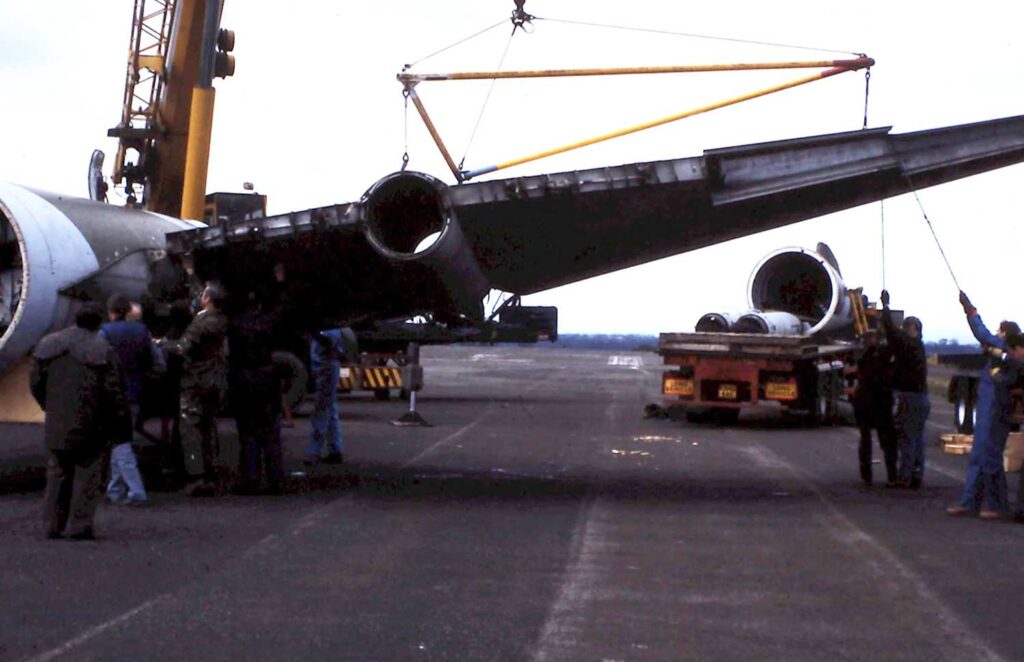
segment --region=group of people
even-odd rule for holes
[[[906,317],[900,329],[894,324],[889,306],[889,293],[882,291],[882,335],[870,330],[864,337],[866,348],[858,363],[858,381],[853,400],[855,416],[860,435],[858,454],[861,478],[867,485],[872,485],[872,430],[876,432],[886,468],[887,487],[920,489],[925,469],[924,427],[930,411],[927,380],[927,368],[921,321],[915,317]],[[1024,336],[1016,322],[1002,321],[996,334],[990,332],[966,294],[961,291],[960,300],[972,332],[988,356],[975,399],[974,439],[969,460],[964,489],[959,502],[945,510],[950,516],[975,515],[987,520],[1004,519],[1011,514],[1002,454],[1012,425],[1013,401],[1011,392],[1024,378]],[[1024,521],[1024,483],[1022,479],[1015,516],[1018,521]]]
[[[30,381],[31,392],[45,413],[44,437],[48,455],[44,517],[47,538],[93,539],[93,519],[109,465],[106,495],[110,503],[132,505],[145,504],[149,499],[131,442],[142,428],[141,407],[151,380],[174,366],[177,391],[177,430],[185,479],[184,493],[189,496],[207,496],[216,493],[219,449],[216,421],[229,390],[240,446],[236,494],[281,493],[285,477],[281,452],[282,379],[273,359],[275,320],[273,308],[252,293],[228,315],[225,311],[226,292],[219,284],[207,284],[198,299],[198,312],[179,334],[154,339],[141,319],[141,310],[122,295],[111,297],[106,308],[91,302],[80,307],[73,326],[44,337],[34,350]],[[310,348],[317,388],[314,417],[306,462],[318,461],[326,445],[326,462],[342,462],[342,441],[335,399],[339,365],[345,353],[339,330],[330,330],[315,335]]]

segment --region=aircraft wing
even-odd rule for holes
[[[834,212],[1024,161],[1024,120],[1024,116],[898,135],[882,128],[709,150],[701,156],[467,184],[448,188],[446,192],[484,272],[497,289],[528,294]]]
[[[881,128],[708,150],[701,156],[447,186],[429,175],[413,172],[395,172],[379,181],[357,202],[250,221],[227,228],[200,229],[168,235],[169,252],[195,255],[199,275],[232,280],[241,285],[256,282],[254,269],[269,273],[268,260],[286,262],[300,288],[294,296],[305,308],[342,321],[430,313],[449,319],[481,317],[480,301],[492,287],[517,294],[532,293],[967,176],[1024,161],[1024,116],[903,134]]]

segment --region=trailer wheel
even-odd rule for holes
[[[962,379],[958,379],[956,384],[954,408],[953,407],[954,422],[954,426],[957,431],[962,434],[973,434],[976,415],[975,404],[969,381]]]

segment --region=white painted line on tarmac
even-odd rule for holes
[[[495,408],[489,405],[477,418],[432,445],[399,467],[405,469],[409,468],[427,456],[453,441],[461,437],[471,430],[479,425]]]
[[[582,508],[573,531],[570,547],[570,561],[563,573],[559,586],[559,591],[546,617],[533,657],[538,662],[555,659],[563,659],[568,651],[575,647],[582,632],[583,609],[589,601],[600,578],[596,550],[605,540],[591,516],[593,504],[592,500]]]
[[[588,499],[582,508],[573,531],[568,562],[563,572],[558,593],[546,617],[532,657],[537,662],[573,657],[569,653],[579,645],[585,623],[584,609],[594,598],[603,576],[602,565],[608,563],[608,547],[614,544],[601,526],[600,517],[593,516],[597,506],[595,499]],[[621,403],[615,399],[619,391],[612,391],[613,401],[605,412],[606,429],[614,431],[622,409]],[[607,449],[603,447],[598,451],[604,453]]]
[[[816,483],[797,468],[780,456],[755,441],[753,446],[741,449],[756,462],[768,468],[784,469],[805,487],[810,490],[828,511],[837,539],[848,545],[859,545],[874,553],[878,560],[874,562],[864,559],[876,573],[895,572],[917,596],[917,602],[926,608],[951,642],[959,644],[964,648],[963,656],[953,655],[958,659],[987,660],[994,662],[1009,662],[991,648],[929,587],[927,583],[884,544],[845,515]]]
[[[106,631],[132,618],[143,611],[168,598],[169,594],[162,594],[122,614],[99,625],[92,627],[76,637],[59,646],[34,657],[28,658],[24,662],[47,662],[73,650]]]

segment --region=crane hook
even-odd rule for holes
[[[535,17],[524,11],[525,0],[514,0],[516,7],[511,16],[511,20],[515,28],[523,28],[525,23],[532,21]]]

